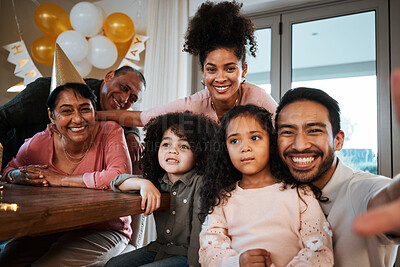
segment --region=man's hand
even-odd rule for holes
[[[144,148],[139,138],[136,134],[131,133],[126,135],[126,140],[128,148],[132,163],[132,173],[135,174],[142,174],[142,172],[139,167],[139,162],[142,156],[143,150]]]
[[[396,200],[375,209],[372,209],[365,214],[360,216],[356,218],[353,224],[353,228],[356,233],[360,235],[367,236],[383,233],[399,232],[400,226],[400,192],[397,196]],[[398,123],[400,126],[400,68],[392,73],[391,82],[391,86],[392,98],[394,105],[394,111],[395,111]]]
[[[270,254],[271,253],[264,249],[250,249],[240,254],[239,259],[239,261],[240,267],[268,267],[273,264],[272,263],[270,255]]]
[[[46,129],[50,135],[51,137],[53,134],[57,134],[61,139],[62,136],[60,132],[58,130],[55,124],[51,123],[47,124],[47,125]]]
[[[356,233],[363,236],[369,236],[378,234],[383,233],[390,233],[391,231],[395,231],[400,228],[400,201],[399,199],[391,203],[385,205],[379,208],[374,209],[356,218],[353,223],[353,228]]]
[[[144,148],[140,141],[139,137],[135,134],[131,133],[126,135],[126,140],[129,152],[131,159],[132,162],[136,162],[140,160]]]

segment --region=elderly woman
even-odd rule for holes
[[[198,114],[204,114],[219,124],[223,115],[237,105],[251,104],[263,107],[274,114],[276,107],[276,103],[272,97],[261,88],[246,81],[245,77],[247,72],[246,51],[255,57],[256,45],[254,33],[255,27],[252,21],[240,12],[243,3],[225,1],[220,3],[206,2],[202,4],[190,22],[185,38],[184,51],[199,57],[203,80],[204,89],[188,97],[180,99],[171,103],[145,111],[130,111],[124,110],[112,111],[102,111],[97,114],[99,120],[113,120],[127,126],[144,126],[152,117],[171,112],[182,112],[188,110]]]
[[[84,187],[96,189],[110,189],[109,183],[118,175],[124,173],[131,173],[131,163],[123,133],[122,128],[113,122],[95,122],[95,109],[96,97],[93,93],[85,84],[75,83],[67,83],[56,88],[50,95],[47,102],[48,114],[54,129],[40,132],[24,143],[16,156],[3,171],[3,179],[10,183],[38,186],[57,186]],[[53,266],[102,266],[110,258],[120,253],[126,246],[131,236],[130,217],[124,217],[91,225],[85,229],[34,237],[24,237],[11,240],[6,246],[4,252],[0,254],[0,266],[18,266],[22,265]]]

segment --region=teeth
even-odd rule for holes
[[[179,161],[172,159],[168,159],[167,162],[170,162],[179,163]]]
[[[292,159],[295,163],[304,164],[308,164],[314,161],[316,159],[313,157],[292,157]]]
[[[83,126],[78,128],[77,127],[71,128],[70,127],[71,131],[80,131],[84,129],[86,127]]]
[[[112,98],[115,103],[118,107],[122,108],[122,106],[114,97]]]
[[[223,87],[215,87],[216,90],[221,91],[225,90],[229,88],[229,86],[225,86]]]

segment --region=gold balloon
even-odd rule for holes
[[[53,64],[54,52],[56,40],[56,38],[51,36],[44,36],[35,40],[32,45],[31,49],[31,53],[34,59],[41,64],[46,65],[51,65]]]
[[[131,38],[128,42],[122,43],[115,43],[115,44],[117,48],[118,53],[118,57],[124,57],[128,51],[129,47],[130,48],[132,41],[132,40]]]
[[[45,3],[38,6],[35,11],[34,15],[34,19],[37,26],[41,31],[47,35],[57,37],[61,33],[68,30],[72,30],[72,25],[71,27],[69,16],[62,7],[56,4],[52,3]]]
[[[115,43],[125,43],[129,41],[133,37],[135,28],[133,23],[130,17],[125,14],[118,12],[110,14],[105,20],[103,25],[104,29],[104,33],[106,37],[107,37]]]

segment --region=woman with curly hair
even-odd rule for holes
[[[220,3],[206,2],[202,4],[190,22],[185,38],[184,51],[199,57],[203,79],[202,83],[205,89],[185,98],[173,102],[161,107],[157,107],[146,111],[124,111],[102,112],[98,113],[98,120],[113,120],[122,123],[127,126],[141,126],[147,123],[152,117],[170,112],[182,112],[188,110],[198,114],[204,114],[219,123],[223,115],[235,106],[239,105],[252,104],[263,107],[273,113],[276,107],[276,101],[261,88],[253,84],[246,82],[245,76],[247,72],[246,53],[248,52],[255,57],[256,45],[254,34],[255,28],[253,22],[247,17],[240,13],[243,3],[225,1]]]
[[[189,112],[183,113],[171,113],[154,118],[145,127],[146,133],[144,154],[141,163],[143,167],[143,174],[145,179],[127,174],[118,176],[111,184],[113,189],[118,192],[134,190],[139,191],[142,197],[141,206],[147,216],[154,211],[157,233],[157,240],[144,247],[125,254],[120,255],[110,260],[106,266],[188,266],[198,266],[199,235],[201,228],[201,223],[198,216],[200,210],[199,191],[206,166],[207,156],[210,150],[210,141],[214,136],[217,126],[214,122],[203,116],[193,114]],[[155,211],[160,207],[160,191],[170,193],[171,197],[170,210]]]
[[[278,157],[271,119],[272,115],[265,109],[252,105],[235,107],[224,116],[216,136],[213,153],[210,158],[206,173],[203,178],[203,185],[200,192],[201,206],[201,217],[205,220],[200,237],[200,245],[199,258],[202,266],[247,266],[255,264],[261,266],[333,266],[331,231],[317,200],[312,191],[307,185],[292,184],[290,178],[282,173],[275,165]]]

